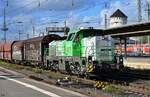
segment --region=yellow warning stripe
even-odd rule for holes
[[[93,65],[89,65],[89,68],[93,68]]]
[[[93,68],[90,68],[86,71],[89,72],[93,72]]]
[[[97,82],[96,82],[94,86],[97,87],[99,85],[99,81]]]
[[[87,72],[93,72],[94,69],[92,64],[91,64],[87,66]]]
[[[100,89],[101,88],[102,89],[106,87],[107,83],[99,81],[97,81],[94,86],[95,88]]]

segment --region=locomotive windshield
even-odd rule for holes
[[[73,39],[75,35],[75,33],[70,33],[72,34],[69,34],[67,41],[71,41]]]

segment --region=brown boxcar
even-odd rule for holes
[[[12,56],[11,48],[12,50],[12,44],[15,42],[5,42],[7,43],[0,44],[0,57],[1,59],[11,61],[12,57],[11,54]]]
[[[0,57],[1,61],[3,58],[3,54],[4,44],[2,42],[0,45]]]
[[[23,61],[24,59],[24,41],[17,41],[13,43],[12,48],[12,58],[13,62],[18,63],[19,61],[19,63]]]
[[[47,48],[48,48],[50,42],[54,40],[58,40],[62,38],[58,35],[54,34],[50,34],[50,35],[39,37],[34,38],[26,40],[25,39],[24,46],[24,60],[28,63],[30,63],[36,65],[43,65],[44,55],[44,49]]]

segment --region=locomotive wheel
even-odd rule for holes
[[[90,75],[87,73],[85,73],[85,77],[83,78],[87,79],[90,79]]]
[[[49,68],[49,61],[47,60],[44,64],[46,70],[50,69]]]
[[[59,70],[59,64],[54,62],[53,62],[51,66],[52,70],[56,72]]]
[[[55,70],[58,71],[59,71],[59,64],[57,63],[55,63]]]
[[[71,72],[69,62],[65,62],[65,69],[67,73],[71,74]]]
[[[81,71],[81,68],[79,63],[73,63],[75,64],[71,63],[70,65],[70,69],[72,74],[80,75]]]
[[[54,64],[53,61],[50,65],[50,70],[54,71]]]
[[[47,65],[49,70],[52,70],[51,66],[52,62],[50,61]]]

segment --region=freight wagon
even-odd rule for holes
[[[0,45],[0,59],[2,60],[11,61],[12,59],[12,53],[11,49],[12,51],[12,46],[15,41],[13,42],[8,42],[1,44]]]
[[[23,49],[24,57],[23,55],[25,63],[28,64],[40,66],[43,66],[44,63],[43,62],[45,57],[44,56],[44,49],[47,48],[48,48],[50,42],[56,40],[60,40],[61,38],[60,36],[55,34],[52,34],[50,35],[39,37],[34,38],[30,39],[24,41],[24,51]]]

